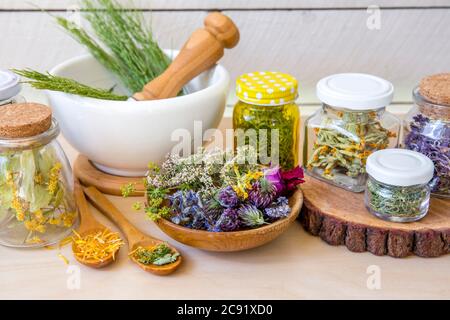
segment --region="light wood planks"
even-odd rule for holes
[[[182,10],[233,9],[243,10],[250,9],[300,9],[323,8],[327,9],[332,8],[365,8],[370,5],[376,4],[381,7],[434,7],[449,6],[448,1],[444,0],[379,0],[375,2],[371,0],[247,0],[245,1],[233,0],[133,0],[135,7],[146,9],[151,8],[157,10]],[[28,1],[22,0],[2,0],[0,3],[0,9],[10,9],[23,10],[36,9],[36,6],[47,9],[64,9],[79,2],[76,0],[32,0]],[[129,6],[131,0],[118,0],[121,4]]]
[[[236,23],[241,31],[241,42],[237,47],[227,53],[222,62],[230,72],[233,79],[243,72],[258,70],[279,70],[289,72],[298,77],[300,84],[300,102],[305,103],[317,103],[314,92],[316,82],[322,77],[332,73],[353,71],[373,73],[392,81],[396,87],[395,102],[411,101],[411,90],[418,82],[421,77],[432,73],[449,71],[450,59],[448,53],[450,49],[450,9],[435,9],[429,10],[403,9],[401,10],[381,10],[381,30],[369,30],[366,26],[367,14],[365,10],[256,11],[225,11]],[[3,43],[14,44],[6,50],[0,50],[0,68],[27,67],[46,70],[70,57],[85,52],[80,46],[55,26],[50,16],[39,12],[1,12],[0,17],[0,35]],[[145,12],[146,17],[152,20],[155,34],[161,45],[167,48],[179,48],[194,29],[200,27],[206,11],[185,12]]]

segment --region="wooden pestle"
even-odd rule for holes
[[[204,21],[205,27],[194,32],[165,72],[144,86],[143,90],[134,94],[133,97],[136,100],[154,100],[175,97],[185,84],[206,70],[212,67],[224,54],[224,48],[233,48],[239,41],[239,31],[231,19],[224,15],[218,12],[214,12],[207,15]]]

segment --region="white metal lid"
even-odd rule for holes
[[[367,110],[384,107],[389,105],[393,98],[394,88],[390,82],[378,77],[372,75],[359,73],[342,73],[329,76],[322,79],[317,83],[316,92],[319,99],[327,105],[355,110]]]
[[[19,93],[21,89],[20,80],[20,78],[14,73],[10,71],[4,70],[0,70],[0,101],[5,100],[7,100],[13,97]]]
[[[383,149],[385,150],[376,151],[368,157],[366,165],[366,170],[369,175],[380,182],[396,186],[409,186],[428,183],[433,178],[434,168],[433,162],[429,158],[422,154],[414,151],[403,149]]]

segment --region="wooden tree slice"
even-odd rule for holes
[[[436,257],[450,252],[450,200],[432,198],[429,212],[426,217],[419,221],[408,223],[398,223],[385,221],[378,218],[369,213],[364,204],[364,193],[353,193],[326,183],[306,175],[306,183],[302,185],[304,196],[304,204],[299,219],[305,229],[313,235],[318,236],[330,245],[345,245],[350,251],[357,252],[368,251],[376,255],[388,255],[394,257],[404,257],[413,254],[423,257]]]
[[[143,196],[145,191],[143,180],[144,177],[124,177],[111,175],[101,171],[92,164],[87,157],[83,155],[79,155],[74,164],[74,174],[81,182],[84,186],[93,186],[104,193],[112,195],[122,195],[121,190],[122,186],[132,183],[135,185],[135,191],[130,194],[130,196]]]

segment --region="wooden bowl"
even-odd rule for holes
[[[273,240],[282,234],[297,218],[303,203],[303,194],[300,188],[289,198],[289,204],[292,210],[288,217],[277,221],[259,228],[247,230],[230,232],[212,232],[187,228],[173,223],[165,219],[159,219],[156,223],[159,228],[169,236],[177,241],[190,246],[204,250],[219,252],[229,252],[245,250],[261,246]]]

